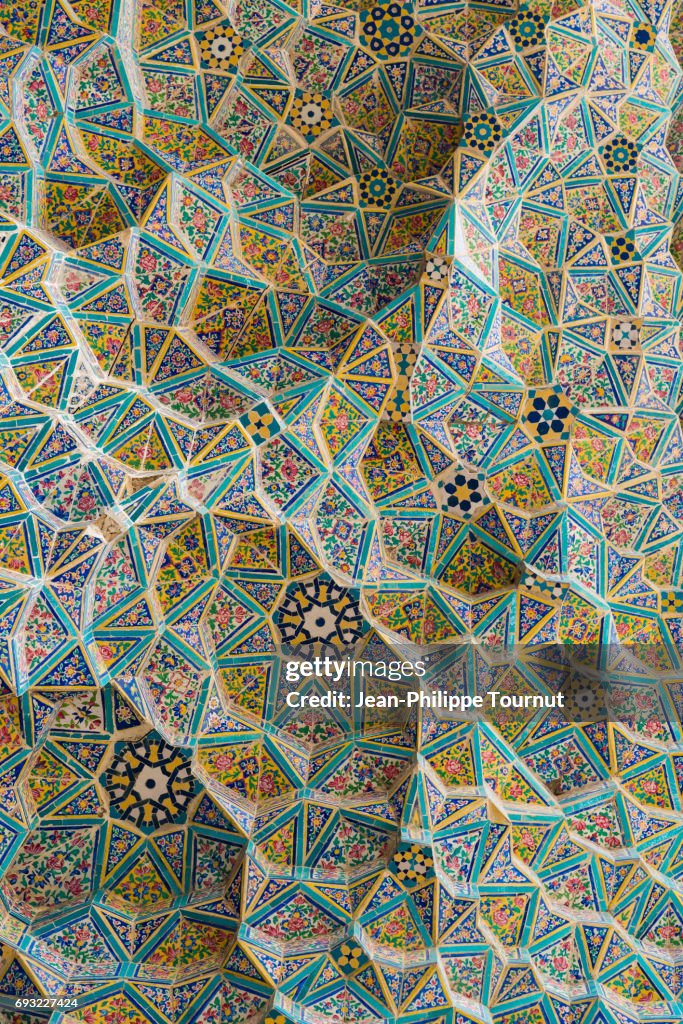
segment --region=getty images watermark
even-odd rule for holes
[[[285,665],[285,680],[294,687],[287,692],[285,702],[289,708],[337,708],[343,710],[366,708],[394,709],[405,708],[439,709],[453,712],[494,711],[498,709],[521,709],[525,710],[565,708],[564,693],[512,693],[494,689],[488,689],[479,694],[457,692],[452,688],[429,689],[423,683],[429,668],[427,660],[403,661],[388,661],[344,658],[340,659],[326,655],[313,657],[309,660],[286,660]],[[319,689],[308,686],[296,688],[297,684],[307,684],[310,680],[351,684],[354,692],[338,688]],[[373,692],[361,685],[365,679],[371,683]],[[377,686],[383,681],[395,685],[383,689]],[[409,689],[411,680],[414,686],[422,682],[420,689]]]

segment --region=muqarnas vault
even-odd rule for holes
[[[683,535],[679,232],[682,158],[677,14],[659,0],[464,3],[295,0],[0,0],[0,855],[0,1023],[15,1024],[630,1024],[681,1020],[683,931],[682,554]],[[283,712],[280,646],[392,658],[399,643],[462,647],[473,685],[519,692],[557,692],[563,681],[562,649],[608,645],[622,713],[612,721],[572,722],[553,709],[520,727],[507,718],[468,724],[422,709],[403,728]],[[518,667],[495,668],[486,651],[518,643],[529,655]]]

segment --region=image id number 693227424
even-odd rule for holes
[[[45,1008],[56,1009],[78,1009],[78,1000],[75,998],[52,998],[48,997],[30,998],[26,997],[16,999],[14,1004],[16,1009],[41,1009]]]

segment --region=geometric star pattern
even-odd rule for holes
[[[0,0],[0,823],[0,1024],[631,1024],[682,1019],[683,851],[683,569],[681,288],[683,129],[680,25],[665,0],[547,0],[480,2],[325,0]],[[404,643],[447,647],[473,686],[556,691],[564,678],[557,646],[608,650],[621,713],[611,721],[576,723],[544,710],[520,730],[507,718],[464,723],[424,709],[404,724],[287,713],[282,697],[281,644],[388,656]],[[522,667],[501,669],[490,653],[513,643],[526,650]]]
[[[193,796],[193,783],[190,763],[177,748],[168,747],[162,740],[147,737],[135,744],[119,745],[114,761],[100,780],[108,793],[110,814],[132,822],[143,830],[156,829],[163,825],[181,820],[184,809]]]

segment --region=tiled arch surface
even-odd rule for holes
[[[462,3],[174,0],[0,0],[0,817],[0,1023],[35,1024],[48,1018],[14,1000],[75,999],[77,1007],[54,1006],[50,1024],[523,1024],[629,1024],[680,1020],[683,848],[681,697],[683,474],[679,330],[680,72],[674,51],[682,31],[659,0]],[[494,672],[482,651],[515,642],[531,651],[521,670],[495,676],[501,688],[559,687],[558,646],[610,644],[622,705],[621,722],[575,725],[548,711],[521,729],[503,719],[472,725],[425,712],[401,730],[282,713],[278,650],[283,641],[297,650],[360,650],[381,659],[403,642],[467,647],[469,677],[484,685]]]

